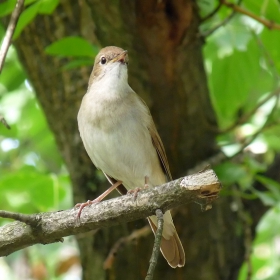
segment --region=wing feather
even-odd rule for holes
[[[167,177],[167,180],[170,181],[172,180],[172,176],[170,170],[169,164],[168,162],[166,153],[161,139],[158,133],[152,117],[149,110],[148,106],[146,104],[143,99],[138,96],[147,109],[148,115],[149,113],[150,120],[148,128],[149,131],[152,139],[152,142],[156,150],[162,166],[163,170]]]
[[[156,129],[154,122],[152,122],[152,124],[148,128],[150,132],[153,144],[156,150],[164,171],[167,177],[167,180],[170,181],[172,180],[172,176],[170,170],[169,165],[164,147],[161,139]]]

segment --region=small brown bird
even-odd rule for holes
[[[86,205],[102,200],[108,193],[122,184],[127,190],[137,189],[145,184],[153,186],[161,185],[172,179],[164,147],[147,106],[141,98],[132,90],[127,81],[128,77],[127,69],[128,61],[127,52],[118,47],[110,46],[102,49],[96,57],[92,73],[89,80],[88,89],[83,99],[78,115],[78,124],[81,137],[86,150],[94,165],[103,172],[112,185],[105,193],[93,201],[89,201],[78,205],[80,208],[78,216]],[[164,224],[161,245],[161,252],[171,267],[175,268],[185,266],[185,253],[175,228],[170,211],[164,213]],[[148,220],[153,231],[157,230],[157,216],[149,216]]]

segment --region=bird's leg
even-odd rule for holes
[[[138,194],[141,189],[142,188],[137,187],[137,188],[130,190],[126,193],[130,194],[134,194],[134,202],[136,199]],[[149,186],[148,181],[149,183],[149,178],[150,177],[146,176],[144,178],[144,189],[147,189]]]
[[[75,207],[79,207],[79,210],[77,215],[77,219],[80,219],[81,214],[84,207],[101,201],[114,190],[120,185],[122,184],[122,181],[118,181],[115,183],[103,193],[95,199],[91,201],[89,199],[87,202],[81,203],[76,204]]]
[[[147,189],[149,186],[149,177],[147,176],[145,176],[145,180],[144,189]]]

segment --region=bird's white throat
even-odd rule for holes
[[[89,88],[88,91],[89,94],[94,94],[96,97],[97,95],[105,99],[120,96],[127,93],[128,88],[130,88],[128,84],[128,80],[127,65],[119,62],[114,62],[114,63],[106,65],[103,70],[100,74],[100,78],[97,77],[93,82]]]

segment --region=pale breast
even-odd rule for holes
[[[165,182],[165,176],[163,172],[155,149],[152,143],[148,128],[148,124],[151,118],[146,108],[133,92],[119,102],[113,102],[92,103],[84,109],[82,104],[78,117],[79,130],[85,147],[93,163],[100,169],[110,176],[117,180],[121,180],[125,186],[129,189],[143,186],[145,176],[149,176],[149,183],[152,185],[157,185]]]

